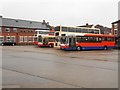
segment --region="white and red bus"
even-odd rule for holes
[[[114,35],[110,35],[98,34],[92,34],[78,33],[80,34],[76,33],[71,33],[73,34],[63,35],[62,36],[60,40],[60,49],[67,50],[79,50],[77,51],[84,50],[90,50],[99,49],[103,49],[105,50],[114,48],[115,44],[115,40]]]
[[[54,30],[35,30],[34,40],[34,44],[41,47],[44,46],[54,47],[54,38],[55,40],[54,34]]]
[[[39,37],[38,35],[38,46],[41,47],[54,47],[55,37],[55,36],[44,35],[40,35]]]
[[[55,33],[54,33],[56,38],[55,45],[55,47],[59,47],[60,45],[60,39],[61,37],[66,35],[75,33],[78,34],[82,33],[83,34],[87,34],[85,33],[92,34],[100,34],[100,29],[92,27],[91,28],[85,27],[76,27],[62,26],[56,26],[55,28],[54,26]]]
[[[35,30],[34,39],[34,45],[38,45],[38,37],[39,35],[43,35],[47,32],[49,31],[47,30]]]

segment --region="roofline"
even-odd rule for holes
[[[112,24],[119,23],[120,23],[120,20],[113,22],[112,23]]]
[[[48,29],[40,28],[36,28],[24,27],[19,27],[7,26],[0,26],[2,27],[15,28],[26,29],[30,29],[41,30],[41,29],[44,30],[50,30]]]
[[[76,28],[89,29],[94,29],[101,30],[98,28],[96,28],[84,27],[72,26],[64,26],[58,25],[60,26],[54,26],[57,27],[63,27],[72,28]]]
[[[22,21],[31,22],[36,22],[43,23],[39,21],[28,20],[20,19],[8,18],[1,18],[3,19],[14,20]]]

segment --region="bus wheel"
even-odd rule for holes
[[[107,46],[104,46],[104,50],[107,50]]]
[[[4,46],[3,42],[1,45]]]
[[[83,49],[81,47],[77,47],[77,50],[80,51]]]
[[[14,44],[13,42],[12,46],[16,45]]]
[[[50,43],[49,47],[52,48],[52,45]]]

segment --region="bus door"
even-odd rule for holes
[[[55,37],[55,42],[54,47],[58,47],[60,44],[60,42],[59,37]]]
[[[48,45],[48,38],[43,38],[43,45]]]
[[[71,36],[73,37],[69,37],[69,47],[73,48],[71,49],[76,49],[76,41],[75,37]]]

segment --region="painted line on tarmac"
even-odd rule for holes
[[[84,67],[91,68],[96,68],[101,69],[114,71],[118,71],[119,70],[107,68],[103,67],[91,66],[80,64],[75,64],[62,62],[57,61],[53,61],[45,59],[41,59],[43,60],[39,59],[39,60],[35,58],[31,57],[23,57],[11,55],[6,55],[9,56],[17,58],[19,57],[20,58],[28,58],[26,59],[31,58],[31,60],[36,61],[40,61],[51,62],[64,64],[71,65]],[[68,56],[67,58],[69,58]],[[83,58],[82,57],[82,59],[83,59]],[[60,59],[60,61],[61,61],[61,60]]]
[[[1,68],[6,70],[15,72],[20,73],[22,74],[31,76],[41,78],[48,80],[54,81],[57,82],[68,85],[73,86],[77,88],[84,88],[84,89],[86,88],[73,84],[64,82],[52,79],[41,76],[37,75],[35,75],[25,72],[18,71],[16,70],[12,70],[4,67],[0,67]],[[88,90],[87,88],[86,90]]]

